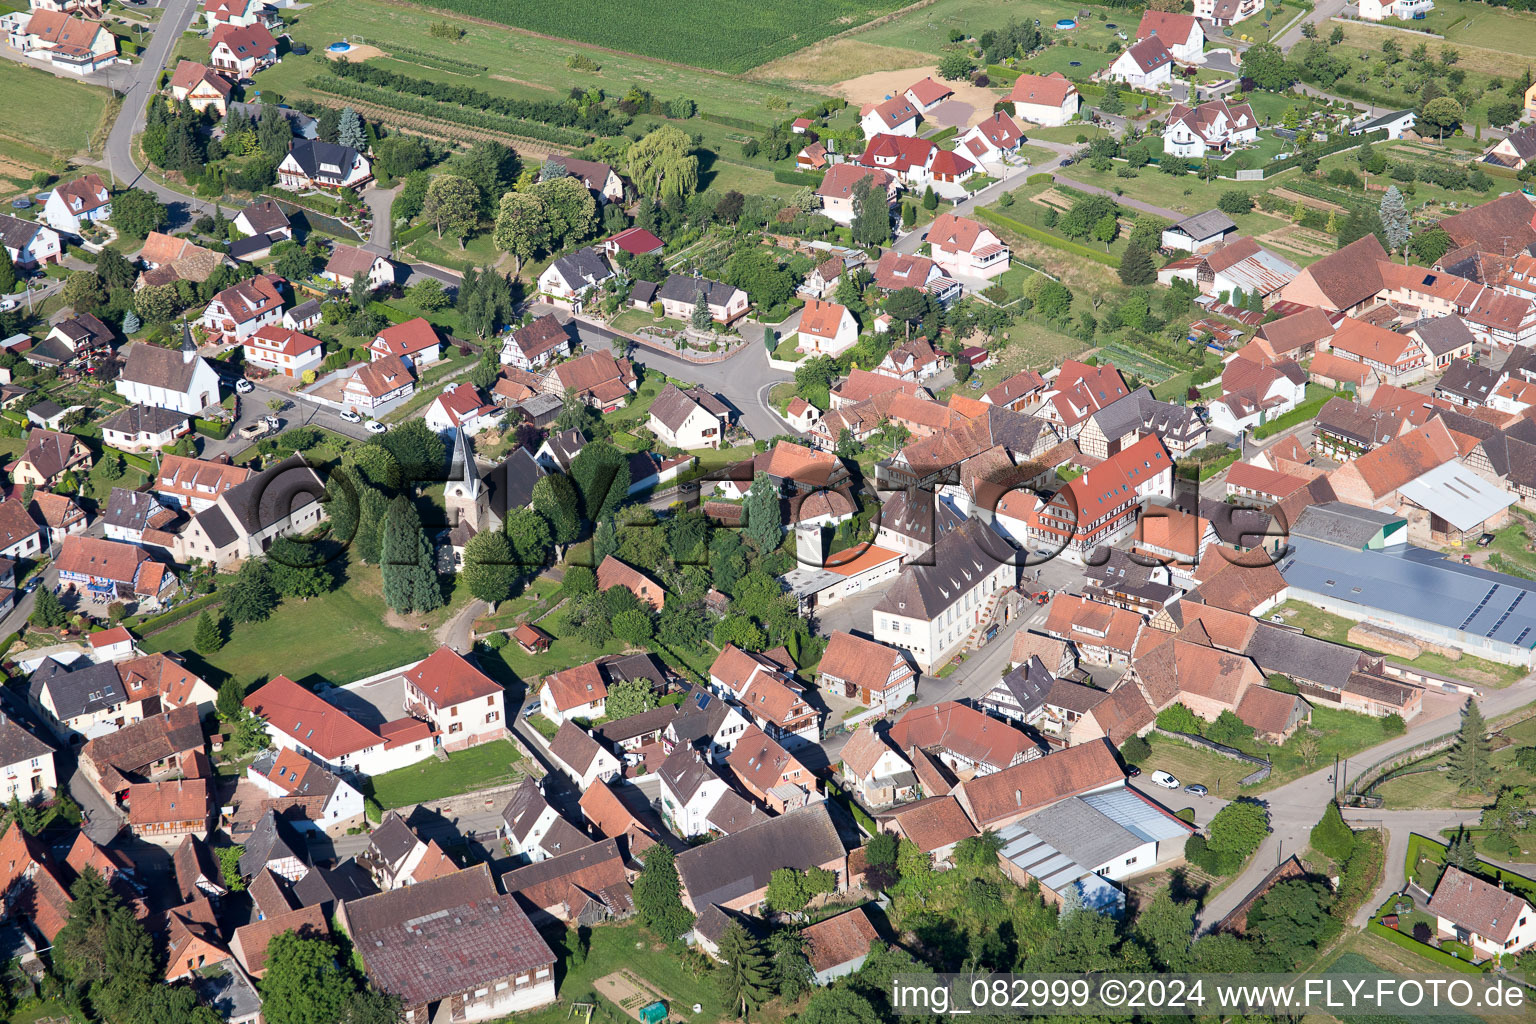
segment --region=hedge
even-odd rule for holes
[[[700,115],[702,119],[725,126],[751,132],[762,132],[766,130],[762,125],[744,119],[707,112]]]
[[[196,432],[216,440],[223,440],[229,435],[232,425],[229,421],[194,418],[193,423]]]
[[[991,209],[981,208],[976,211],[977,216],[998,226],[1015,231],[1033,239],[1063,250],[1095,261],[1110,267],[1119,267],[1119,261],[1110,254],[1096,251],[1086,246],[1058,237],[1040,229],[997,213]]]
[[[341,98],[375,103],[408,113],[412,113],[455,124],[501,132],[533,140],[579,148],[591,142],[593,135],[487,111],[456,106],[348,79],[324,77],[310,80],[307,85],[316,92]]]
[[[1319,159],[1335,153],[1358,147],[1368,142],[1378,142],[1387,140],[1388,132],[1384,129],[1380,129],[1358,136],[1346,136],[1328,143],[1314,150],[1310,151],[1310,155]],[[1270,162],[1262,167],[1263,177],[1267,178],[1290,168],[1301,166],[1304,160],[1299,154],[1285,159]]]
[[[777,168],[773,173],[775,181],[782,184],[815,187],[821,185],[821,176],[805,172],[791,171]]]
[[[103,446],[103,453],[109,451],[114,452],[124,459],[125,464],[146,474],[153,476],[157,470],[153,461],[141,455],[128,452],[108,446]]]
[[[1498,868],[1480,859],[1476,872],[1516,892],[1528,901],[1536,900],[1536,880],[1513,872]],[[1444,863],[1448,845],[1417,833],[1411,833],[1405,860],[1405,877],[1412,878],[1412,871],[1419,858],[1419,853],[1427,848],[1437,861]]]
[[[1389,928],[1373,917],[1367,926],[1366,931],[1384,938],[1433,962],[1463,973],[1484,973],[1484,969],[1463,959],[1421,942],[1395,929]]]
[[[1290,411],[1253,429],[1251,435],[1254,440],[1259,440],[1314,418],[1321,409],[1334,395],[1330,394],[1325,396],[1300,403]]]
[[[133,628],[143,637],[181,622],[211,605],[222,604],[224,596],[216,590],[215,592],[195,598],[172,609],[139,621]]]
[[[1054,174],[1050,172],[1037,172],[1029,175],[1026,179],[1026,184],[1033,184],[1052,183],[1054,180]]]

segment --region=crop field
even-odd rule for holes
[[[618,8],[598,0],[530,0],[512,5],[501,0],[431,0],[431,6],[540,33],[688,65],[739,73],[899,8],[903,0],[777,0],[769,4],[748,0],[628,0]]]
[[[789,195],[795,189],[772,180],[773,167],[765,157],[742,158],[739,144],[789,113],[816,105],[826,94],[773,83],[753,81],[626,54],[611,54],[579,44],[483,24],[411,4],[374,0],[319,0],[290,19],[291,36],[311,48],[311,56],[287,56],[279,65],[256,76],[260,90],[290,100],[308,98],[337,107],[349,100],[313,89],[313,80],[326,84],[325,59],[317,53],[344,35],[354,43],[365,42],[390,56],[367,61],[414,78],[473,88],[500,98],[546,102],[563,97],[573,88],[621,96],[634,84],[664,99],[685,97],[697,103],[698,115],[678,124],[720,156],[703,177],[706,187],[720,185],[763,194]],[[498,138],[517,149],[525,161],[536,161],[546,152],[570,148],[498,134],[490,130],[425,117],[405,107],[418,105],[411,96],[396,104],[350,100],[360,111],[387,124],[458,143],[479,137]],[[458,39],[434,37],[429,25],[444,21],[466,33]],[[627,132],[635,135],[660,123],[661,117],[639,116]],[[589,59],[579,68],[569,67],[567,60],[579,56]]]

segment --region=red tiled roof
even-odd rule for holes
[[[1071,796],[1103,788],[1124,780],[1125,776],[1113,749],[1107,742],[1096,741],[1075,746],[983,776],[961,782],[956,794],[978,828],[985,828],[1003,819],[1016,818]]]
[[[267,720],[268,724],[329,761],[383,743],[380,735],[285,676],[279,675],[247,697],[243,704],[254,713]]]
[[[440,346],[441,340],[430,323],[422,317],[417,317],[384,329],[377,336],[370,347],[373,352],[405,356]]]
[[[665,594],[662,586],[653,579],[609,554],[598,567],[596,574],[599,589],[605,591],[616,586],[621,586],[631,591],[642,602],[648,604],[655,610],[659,610],[664,606]]]
[[[807,956],[814,971],[819,973],[867,956],[871,943],[877,941],[879,936],[862,906],[800,929],[807,946]]]
[[[1059,106],[1071,95],[1077,91],[1075,85],[1058,72],[1047,76],[1042,76],[1031,74],[1022,74],[1016,80],[1007,98],[1011,102],[1050,106]]]
[[[404,677],[409,685],[413,686],[440,708],[447,708],[467,701],[500,693],[504,689],[450,647],[442,646],[405,673]]]

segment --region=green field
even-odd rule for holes
[[[1058,42],[1100,49],[1114,37],[1117,30],[1107,27],[1113,24],[1133,37],[1139,17],[1131,12],[1057,0],[1042,0],[1027,7],[997,3],[990,0],[937,0],[890,22],[859,31],[851,36],[858,41],[938,54],[947,48],[949,31],[955,29],[976,37],[990,29],[999,29],[1014,21],[1039,20],[1041,29]],[[1083,9],[1093,10],[1095,15],[1070,32],[1057,32],[1054,27],[1059,18],[1076,18]]]
[[[413,5],[367,0],[319,0],[292,19],[290,35],[311,48],[310,56],[287,56],[278,66],[257,75],[259,88],[288,100],[309,99],[338,104],[342,101],[309,88],[310,80],[325,74],[324,46],[344,36],[394,53],[409,48],[454,62],[461,71],[385,59],[391,70],[417,78],[472,87],[498,97],[543,101],[562,99],[572,89],[600,89],[607,97],[621,97],[634,85],[663,99],[688,98],[697,103],[698,115],[678,125],[701,136],[703,148],[719,154],[710,166],[701,170],[701,186],[738,189],[744,193],[790,195],[796,189],[773,181],[774,166],[792,168],[792,161],[776,165],[761,156],[749,160],[740,155],[741,142],[764,133],[769,125],[819,103],[825,96],[793,87],[744,79],[622,53],[593,50],[583,45],[465,20]],[[419,258],[452,266],[477,257],[428,235],[412,247]],[[366,104],[362,112],[389,125],[434,134],[445,126]],[[456,41],[430,35],[429,24],[446,21],[467,33]],[[663,122],[661,117],[638,116],[628,132],[634,136]],[[526,161],[536,163],[546,146],[513,142]],[[580,55],[596,63],[595,71],[568,68],[567,59]],[[465,74],[464,65],[479,65],[490,70]]]
[[[1024,69],[1034,74],[1047,75],[1057,72],[1076,81],[1087,81],[1091,75],[1107,66],[1114,59],[1110,54],[1068,44],[1053,46],[1022,64]]]
[[[266,621],[228,626],[230,640],[217,652],[206,657],[192,652],[197,616],[141,640],[145,652],[184,651],[193,670],[222,679],[230,675],[247,683],[281,674],[303,683],[312,676],[340,685],[424,657],[436,647],[431,629],[398,629],[384,623],[390,613],[383,602],[380,574],[376,567],[343,563],[344,580],[333,592],[307,601],[285,600]],[[446,619],[451,611],[445,607],[426,617],[432,627]]]
[[[0,61],[0,94],[17,100],[26,96],[26,102],[0,103],[0,157],[20,157],[29,150],[67,157],[85,150],[100,125],[110,98],[108,91],[60,78],[40,69],[29,68],[10,61]],[[4,147],[6,140],[13,140],[26,148],[11,151]]]
[[[509,740],[497,740],[448,755],[448,761],[440,761],[435,758],[372,777],[370,783],[373,796],[384,809],[401,807],[481,789],[515,782],[521,774],[516,766],[521,756],[516,746]]]
[[[783,0],[771,4],[755,3],[749,0],[630,0],[619,9],[595,0],[575,0],[511,5],[497,0],[432,0],[432,6],[545,34],[679,63],[739,73],[900,7],[900,0]]]

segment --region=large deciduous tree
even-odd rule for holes
[[[447,232],[463,249],[465,239],[478,223],[480,195],[477,187],[468,179],[454,174],[440,174],[432,179],[427,188],[423,203],[422,216],[435,227],[439,240]]]

